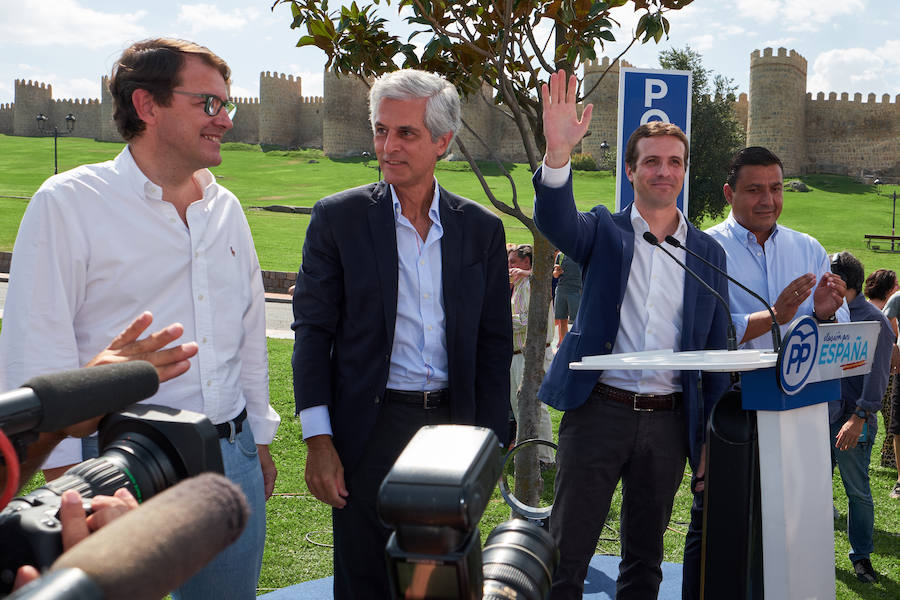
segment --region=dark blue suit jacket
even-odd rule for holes
[[[314,206],[303,249],[303,258],[293,299],[295,343],[292,361],[296,411],[322,404],[329,407],[335,445],[345,470],[351,471],[360,457],[375,425],[387,383],[398,299],[398,262],[395,222],[390,189],[384,181],[344,191],[322,199]],[[440,189],[442,280],[448,362],[452,422],[492,427],[502,442],[506,442],[512,337],[505,236],[501,220],[479,204]]]
[[[539,169],[533,180],[536,191],[534,219],[541,232],[561,251],[582,264],[584,285],[580,307],[572,329],[565,337],[539,391],[541,401],[561,410],[575,409],[586,401],[600,374],[596,371],[573,371],[567,366],[587,356],[608,354],[612,352],[619,327],[621,305],[624,299],[635,243],[628,209],[612,215],[605,206],[596,206],[589,212],[578,212],[574,203],[571,174],[566,185],[558,189],[541,185]],[[725,349],[728,313],[710,292],[685,274],[681,351]],[[705,425],[711,410],[728,385],[727,375],[682,370],[682,386],[691,464],[696,465],[705,435]],[[726,263],[724,251],[712,238],[689,223],[686,246],[724,270]],[[727,280],[688,253],[685,263],[727,300],[728,296]],[[702,394],[697,392],[702,380]]]

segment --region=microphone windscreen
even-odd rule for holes
[[[682,246],[681,242],[674,237],[675,236],[668,235],[665,237],[665,241],[669,244],[677,248],[681,248]]]
[[[22,385],[32,389],[42,403],[42,418],[35,430],[41,432],[56,431],[88,419],[116,411],[155,394],[159,386],[159,380],[155,367],[146,361],[130,361],[126,362],[78,369],[35,377]]]
[[[60,556],[52,566],[51,571],[73,567],[83,570],[104,591],[106,599],[141,600],[157,600],[181,585],[239,537],[249,517],[249,508],[244,495],[238,486],[219,474],[205,473],[198,476],[184,480],[95,532]]]
[[[643,237],[647,242],[653,245],[660,245],[657,237],[649,231],[646,232],[644,232]]]

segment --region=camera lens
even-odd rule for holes
[[[515,519],[500,524],[488,536],[482,553],[483,561],[484,592],[483,599],[499,599],[522,598],[529,600],[541,600],[547,596],[558,561],[558,553],[552,537],[545,531],[533,523],[520,519]]]

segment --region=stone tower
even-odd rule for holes
[[[299,126],[301,102],[301,78],[290,75],[266,72],[260,72],[259,119],[258,132],[260,144],[269,144],[282,147],[296,147],[299,142]]]
[[[582,140],[582,152],[590,154],[599,161],[603,154],[600,146],[605,139],[612,149],[616,144],[617,134],[618,94],[620,66],[631,67],[630,63],[615,61],[610,66],[610,57],[603,57],[601,62],[589,61],[584,65],[585,73],[582,93],[586,95],[583,104],[593,103],[594,107],[592,119],[590,126],[590,135]]]
[[[326,155],[334,157],[360,156],[363,150],[374,154],[372,130],[368,116],[368,88],[357,76],[345,75],[339,77],[331,71],[326,71],[324,75],[324,100],[323,149]]]
[[[100,108],[99,129],[96,134],[98,141],[119,142],[123,141],[114,122],[113,117],[114,108],[111,94],[109,90],[109,76],[103,76],[101,80],[101,99]]]
[[[52,117],[51,111],[52,85],[16,79],[14,83],[14,103],[16,108],[13,121],[13,135],[20,136],[42,136],[38,128],[36,117],[40,112],[50,118]],[[53,124],[48,121],[47,125],[52,128]]]
[[[774,56],[771,48],[765,48],[761,54],[758,49],[751,54],[749,108],[747,127],[747,146],[766,146],[783,160],[785,175],[798,175],[805,173],[806,161],[806,104],[807,60],[792,49],[789,53],[786,48],[779,48]]]

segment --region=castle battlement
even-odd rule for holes
[[[836,92],[830,92],[826,98],[824,92],[818,92],[813,99],[812,93],[808,92],[806,96],[808,102],[818,102],[829,103],[844,102],[854,104],[858,104],[862,103],[862,94],[858,93],[854,94],[854,98],[851,100],[848,93],[843,92],[839,100]],[[884,94],[879,98],[875,93],[869,93],[864,104],[891,105],[900,105],[900,95],[897,95],[893,100],[889,94]]]
[[[56,105],[65,104],[77,106],[100,105],[100,99],[88,99],[82,98],[80,99],[54,99],[50,100]]]
[[[732,102],[734,112],[746,133],[746,144],[767,146],[782,158],[787,176],[812,172],[858,174],[861,169],[887,176],[900,176],[900,95],[831,92],[807,93],[807,60],[795,50],[769,48],[757,49],[750,54],[750,93],[740,93]],[[324,72],[324,96],[302,96],[302,77],[270,70],[260,72],[258,97],[232,98],[240,108],[226,140],[286,147],[321,147],[328,156],[356,156],[373,148],[368,112],[368,88],[357,76],[339,76],[332,71]],[[35,80],[15,79],[15,102],[0,105],[0,134],[40,136],[34,116],[42,112],[56,123],[71,111],[77,119],[74,135],[108,141],[121,141],[112,119],[113,103],[108,88],[109,76],[101,76],[100,99],[53,99],[51,85]],[[578,151],[600,156],[600,143],[616,140],[620,67],[633,67],[626,61],[602,56],[585,63],[582,90],[595,108],[590,137],[585,138]],[[489,140],[495,154],[504,160],[525,161],[525,152],[510,120],[492,105],[493,89],[485,85],[463,103],[463,117],[476,134],[459,133],[477,159],[489,159],[493,156],[476,140]]]
[[[623,60],[614,61],[610,68],[610,57],[603,56],[600,61],[594,60],[589,60],[584,63],[584,70],[586,74],[589,72],[606,71],[608,68],[610,72],[614,71],[618,72],[620,67],[633,67],[633,65]]]
[[[807,71],[807,60],[801,55],[794,50],[789,51],[785,48],[780,46],[774,54],[772,47],[767,47],[761,52],[757,49],[751,53],[751,71],[754,67],[766,65],[788,65],[793,67],[800,71],[805,75]]]

